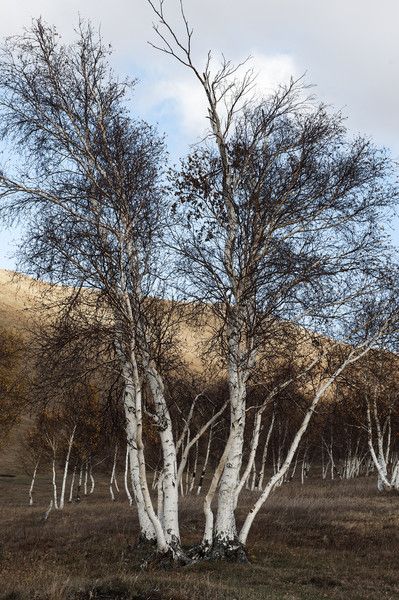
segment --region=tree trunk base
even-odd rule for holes
[[[144,533],[140,533],[136,543],[137,547],[144,548],[148,547],[149,548],[153,548],[156,544],[156,537],[150,538]]]
[[[183,567],[192,564],[193,560],[182,548],[179,541],[172,541],[169,546],[166,552],[158,552],[152,553],[148,559],[141,564],[141,569],[170,569],[178,567]]]
[[[249,562],[245,547],[238,539],[230,540],[219,540],[215,539],[209,553],[208,558],[210,560],[218,561],[223,560],[236,563],[249,564]]]
[[[193,561],[199,561],[203,560],[210,561],[225,561],[244,564],[249,564],[249,562],[245,547],[237,538],[233,540],[214,540],[212,546],[205,543],[192,547],[188,553],[188,554]]]

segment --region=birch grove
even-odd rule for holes
[[[380,489],[399,488],[399,466],[392,413],[363,387],[367,415],[344,449],[332,416],[320,416],[332,399],[354,393],[346,378],[367,367],[378,352],[396,353],[398,322],[397,266],[382,242],[379,227],[397,199],[392,160],[365,138],[350,139],[342,116],[314,100],[301,78],[264,95],[247,63],[236,65],[223,58],[219,64],[210,53],[202,66],[192,53],[193,32],[181,3],[182,36],[166,16],[166,3],[147,0],[155,17],[153,47],[191,73],[207,103],[207,134],[174,169],[168,169],[164,140],[154,127],[132,116],[128,95],[134,85],[117,77],[110,67],[110,50],[90,24],[80,21],[73,44],[64,44],[60,36],[39,18],[27,32],[5,43],[0,59],[0,129],[13,157],[0,172],[0,210],[6,219],[25,215],[29,234],[20,252],[27,271],[65,286],[56,307],[43,299],[42,311],[51,317],[37,332],[35,389],[37,404],[42,403],[34,433],[43,447],[42,469],[50,469],[52,497],[45,519],[64,507],[69,484],[69,502],[97,493],[92,468],[107,474],[108,501],[126,503],[138,517],[140,541],[168,561],[185,564],[205,558],[247,561],[247,546],[253,522],[274,489],[297,476],[305,484],[314,455],[321,461],[320,477],[355,477],[373,461]],[[183,548],[180,505],[190,493],[203,512],[203,530],[196,546]],[[240,528],[235,517],[243,493],[251,496]],[[38,468],[36,464],[29,494],[30,502]]]
[[[234,556],[241,560],[252,517],[247,517],[243,534],[238,535],[235,519],[235,510],[239,494],[252,468],[255,449],[241,478],[248,389],[257,363],[261,361],[269,340],[275,336],[279,319],[289,318],[299,324],[317,322],[319,327],[342,307],[371,290],[361,276],[360,247],[369,251],[376,261],[377,240],[366,232],[358,218],[387,203],[386,189],[381,195],[374,184],[383,174],[388,163],[363,140],[347,141],[342,137],[342,123],[340,115],[329,115],[325,107],[315,104],[300,81],[292,81],[265,99],[252,97],[255,83],[254,73],[225,59],[217,66],[210,52],[204,65],[197,65],[192,52],[193,33],[181,3],[182,35],[165,16],[165,4],[148,1],[156,18],[154,48],[187,68],[201,87],[207,103],[210,128],[205,145],[198,145],[175,175],[176,198],[175,211],[181,218],[182,233],[171,230],[170,246],[181,256],[180,273],[193,299],[211,301],[221,327],[215,327],[215,336],[225,361],[229,391],[231,419],[227,450],[219,481],[217,510],[212,537],[207,533],[208,552],[215,557]],[[334,380],[317,392],[284,460],[277,460],[277,469],[251,513],[255,516],[268,493],[288,470],[315,406]],[[348,270],[357,269],[359,274],[357,290],[347,276]],[[255,418],[254,448],[257,444],[260,418]],[[370,180],[369,159],[373,164],[374,180]],[[337,372],[349,363],[344,359]]]

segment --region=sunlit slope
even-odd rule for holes
[[[38,311],[42,298],[46,298],[46,304],[51,303],[55,307],[70,293],[71,289],[58,286],[53,286],[24,275],[7,270],[0,270],[0,332],[15,335],[21,345],[26,347],[29,355],[29,343],[38,315]],[[198,349],[206,338],[210,336],[210,330],[207,324],[200,328],[181,324],[183,320],[179,318],[177,329],[177,339],[179,351],[186,369],[198,373],[204,372],[204,366],[199,354]],[[21,470],[20,457],[20,451],[23,435],[31,422],[30,414],[25,414],[9,433],[4,444],[0,444],[0,475],[12,473]],[[21,378],[25,378],[28,365],[24,364],[21,370]],[[34,401],[30,410],[34,413]]]
[[[55,307],[71,292],[71,288],[50,285],[20,274],[5,270],[0,270],[0,331],[15,334],[28,349],[32,331],[34,327],[41,299],[45,297]],[[226,372],[222,363],[211,353],[203,356],[216,325],[215,318],[211,310],[203,309],[198,313],[195,324],[192,319],[193,313],[192,306],[181,304],[174,313],[174,328],[176,332],[176,349],[182,368],[178,367],[178,374],[197,378],[198,391],[209,388],[213,381],[226,379]],[[276,354],[267,365],[266,379],[273,376],[289,363],[308,364],[320,353],[320,345],[330,345],[332,341],[322,337],[314,344],[304,330],[286,322],[279,326],[278,336],[272,338],[277,347],[283,338],[294,340],[302,331],[306,334],[301,336],[300,351],[296,350],[293,356]],[[20,469],[19,454],[24,430],[29,426],[30,418],[28,414],[15,425],[2,449],[0,443],[0,473]],[[309,382],[300,383],[302,394],[311,398],[314,392],[314,386]],[[333,398],[333,387],[326,395],[325,401]],[[26,376],[27,363],[21,371],[21,377]],[[318,363],[323,370],[327,365],[322,362]],[[96,293],[87,291],[87,295]],[[45,318],[51,318],[51,312]],[[34,412],[34,401],[31,408]],[[164,305],[168,310],[168,302]]]

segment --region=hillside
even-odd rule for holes
[[[35,319],[38,303],[43,295],[49,296],[56,306],[58,298],[62,299],[69,292],[68,288],[53,286],[33,279],[27,276],[4,270],[0,270],[0,332],[16,335],[21,341],[23,345],[29,344],[29,337]],[[188,324],[184,317],[184,306],[182,312],[184,318],[179,317],[177,338],[180,354],[189,371],[205,380],[207,386],[215,378],[220,379],[224,377],[224,367],[218,367],[212,375],[209,358],[205,364],[201,357],[201,350],[209,336],[214,318],[211,313],[203,315],[201,325]],[[29,415],[25,415],[12,429],[2,450],[0,445],[0,473],[11,473],[19,467],[18,457],[23,433],[31,422]],[[309,360],[315,355],[315,347],[311,345],[309,339],[301,343],[301,354],[306,355]],[[295,334],[296,329],[291,325],[284,324],[284,329],[278,333],[281,340],[283,336]],[[281,358],[277,358],[273,366],[279,370],[282,364]],[[305,384],[301,391],[305,395],[313,389]],[[284,362],[297,361],[296,354],[293,359],[284,355]],[[22,380],[27,365],[23,365],[21,375]],[[323,344],[330,342],[326,339],[319,338]],[[273,374],[268,362],[268,375]],[[325,396],[328,399],[330,393]]]
[[[22,274],[7,270],[0,269],[0,333],[10,334],[16,336],[23,346],[29,344],[29,340],[40,302],[43,296],[57,304],[57,295],[61,300],[71,290],[60,286],[55,287]],[[199,329],[186,325],[182,326],[179,322],[178,342],[186,364],[192,372],[200,373],[204,371],[204,367],[198,352],[198,346],[209,334],[209,327],[205,325]],[[29,426],[31,420],[29,415],[23,417],[10,432],[6,444],[2,450],[0,444],[0,473],[11,473],[15,469],[18,459],[19,450],[24,430]],[[23,371],[20,377],[24,377]]]

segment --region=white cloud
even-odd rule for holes
[[[391,147],[395,156],[399,157],[399,124],[397,104],[399,93],[399,45],[397,41],[397,25],[399,21],[399,0],[323,0],[200,0],[183,0],[194,31],[193,50],[195,57],[202,57],[210,49],[236,61],[252,52],[255,70],[259,72],[258,89],[266,93],[281,79],[307,72],[307,80],[319,87],[315,90],[323,100],[343,109],[349,116],[348,127],[371,135],[378,143]],[[136,108],[149,120],[159,120],[161,130],[167,131],[172,152],[178,154],[203,131],[206,108],[200,87],[180,65],[152,49],[146,42],[154,37],[151,31],[153,16],[145,0],[24,0],[0,1],[0,37],[17,33],[25,26],[29,26],[32,17],[42,16],[70,40],[79,13],[101,27],[104,39],[111,42],[116,52],[114,60],[115,70],[122,74],[139,75],[142,82],[136,92]],[[181,31],[177,0],[165,0],[165,8],[172,22]]]
[[[254,70],[257,74],[257,85],[258,89],[261,94],[267,94],[274,90],[279,84],[288,82],[291,77],[297,78],[300,74],[292,56],[285,54],[270,56],[257,52],[252,53]]]
[[[200,136],[206,128],[206,122],[207,108],[204,94],[199,82],[191,78],[175,78],[171,79],[164,79],[154,84],[151,95],[152,109],[155,113],[162,114],[165,110],[169,113],[173,113],[176,118],[176,125],[188,136]]]
[[[318,93],[328,102],[343,108],[350,117],[350,125],[374,136],[378,142],[392,146],[395,153],[399,154],[399,122],[397,118],[396,99],[399,95],[399,46],[397,42],[397,25],[399,18],[399,0],[336,0],[329,2],[318,0],[229,0],[184,0],[187,13],[194,28],[193,48],[195,56],[203,56],[210,48],[217,52],[223,51],[228,58],[246,56],[252,49],[256,59],[262,63],[265,56],[268,62],[262,73],[284,72],[292,57],[300,74],[306,71],[310,82],[318,86]],[[143,80],[156,71],[161,72],[160,84],[155,92],[175,103],[176,110],[181,110],[185,130],[191,131],[198,130],[191,110],[198,105],[194,82],[187,83],[181,68],[167,57],[161,55],[149,47],[146,41],[154,38],[151,29],[153,16],[146,0],[19,0],[11,3],[4,0],[0,2],[0,36],[16,33],[29,24],[31,17],[41,15],[69,38],[79,13],[102,27],[104,38],[112,43],[117,52],[115,59],[116,68],[122,72],[140,71]],[[165,9],[171,21],[181,31],[177,0],[165,0]]]
[[[192,73],[182,69],[181,75],[173,74],[169,77],[162,77],[152,84],[147,84],[143,90],[138,95],[140,106],[150,113],[157,115],[160,121],[172,115],[176,125],[187,138],[201,138],[206,130],[207,104],[203,89]],[[298,76],[297,69],[292,58],[288,55],[282,55],[268,56],[258,52],[253,52],[249,61],[242,68],[242,75],[246,69],[252,68],[256,77],[256,86],[254,93],[263,96],[269,94],[280,84],[288,81],[291,76]],[[244,59],[240,58],[235,61],[236,65]]]

